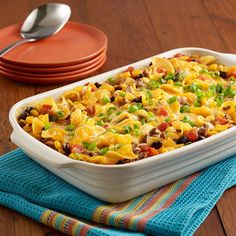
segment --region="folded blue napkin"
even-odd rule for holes
[[[231,157],[204,170],[131,200],[117,204],[112,204],[101,201],[91,196],[67,183],[30,159],[22,150],[18,149],[0,157],[0,204],[15,210],[38,221],[57,229],[70,235],[136,235],[192,235],[197,229],[207,216],[225,190],[236,184],[236,156]]]

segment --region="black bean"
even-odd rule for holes
[[[151,144],[151,148],[152,147],[156,149],[160,149],[162,147],[162,143],[158,141],[159,142],[154,142]]]
[[[142,74],[140,74],[134,77],[134,79],[139,79],[144,77],[144,76],[143,72]]]
[[[101,84],[97,82],[93,84],[98,88],[102,85]]]
[[[71,152],[69,143],[63,143],[62,147],[64,151],[66,154],[67,155],[69,155]]]
[[[151,62],[150,61],[149,66],[152,66],[154,64]]]
[[[114,87],[115,91],[118,90],[122,90],[122,87],[119,85],[115,85]]]
[[[227,77],[227,73],[223,71],[220,71],[220,77],[224,79],[228,78]]]
[[[188,137],[184,135],[180,137],[176,142],[178,144],[184,144],[189,142],[188,138],[186,138]]]
[[[141,103],[142,101],[142,96],[141,96],[139,97],[138,97],[132,100],[132,102]]]
[[[114,96],[111,96],[110,99],[111,102],[114,102],[115,98]]]
[[[21,119],[25,120],[27,117],[28,116],[30,115],[31,110],[35,109],[32,107],[27,107],[20,115],[18,118],[18,120],[22,120]]]

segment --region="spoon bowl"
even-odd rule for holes
[[[55,34],[60,31],[69,19],[71,14],[71,10],[69,6],[65,4],[57,3],[47,3],[49,4],[42,5],[33,10],[27,17],[22,25],[20,33],[23,39],[22,39],[11,44],[5,48],[0,51],[0,57],[9,51],[17,46],[27,42],[31,42],[43,39],[51,36]]]

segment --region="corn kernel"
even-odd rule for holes
[[[219,65],[219,70],[222,71],[224,70],[224,66],[223,65]]]
[[[174,83],[175,82],[171,79],[167,81],[167,83],[173,85]]]
[[[121,74],[120,73],[120,78],[126,78],[126,79],[130,77],[131,77],[131,75],[129,71]]]
[[[55,141],[54,143],[55,147],[57,150],[61,149],[61,143],[59,141]]]
[[[188,60],[189,58],[189,56],[181,56],[180,59],[183,60]]]
[[[206,117],[206,120],[210,122],[215,120],[215,116],[214,115],[210,115]]]
[[[132,75],[135,77],[140,76],[138,75],[142,74],[142,70],[134,70],[133,72],[132,70]]]
[[[217,64],[212,64],[209,66],[209,70],[214,71],[218,69],[218,68]]]
[[[32,124],[34,117],[35,116],[28,116],[26,119],[26,123],[31,124]]]
[[[37,110],[31,110],[31,112],[30,112],[32,116],[37,117],[39,114]]]

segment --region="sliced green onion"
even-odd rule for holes
[[[51,124],[49,122],[45,122],[44,125],[44,129],[45,131],[49,129],[50,127],[51,129]]]
[[[110,150],[109,147],[104,147],[106,148],[102,148],[100,151],[100,154],[103,155],[104,155]]]
[[[187,118],[189,117],[184,116],[184,119],[182,120],[184,123],[188,123],[189,124],[193,127],[195,126],[195,123],[189,119]]]
[[[105,105],[106,104],[110,102],[110,98],[108,96],[104,96],[102,99],[102,101]]]
[[[147,84],[147,88],[152,90],[156,89],[160,87],[160,84],[156,81],[151,79],[149,83]]]
[[[64,117],[64,112],[60,111],[57,111],[56,113],[58,118],[60,118]]]
[[[130,134],[132,130],[131,126],[129,124],[128,126],[124,126],[124,133],[126,134]]]
[[[168,100],[169,105],[170,104],[175,103],[178,99],[178,97],[176,96],[172,96],[174,97],[170,97]]]
[[[126,94],[123,92],[119,92],[119,94],[121,97],[125,97]]]
[[[111,77],[107,79],[108,82],[113,85],[116,83],[116,79]]]
[[[189,105],[185,104],[182,106],[181,105],[180,112],[181,113],[190,112],[190,108]]]
[[[65,129],[67,131],[73,131],[75,129],[75,125],[71,124],[70,124],[66,126]]]
[[[113,106],[115,107],[111,107],[107,110],[107,114],[110,115],[116,110],[117,110],[117,107]]]
[[[96,121],[95,125],[101,126],[105,125],[104,124],[103,120],[98,120],[100,121]]]

